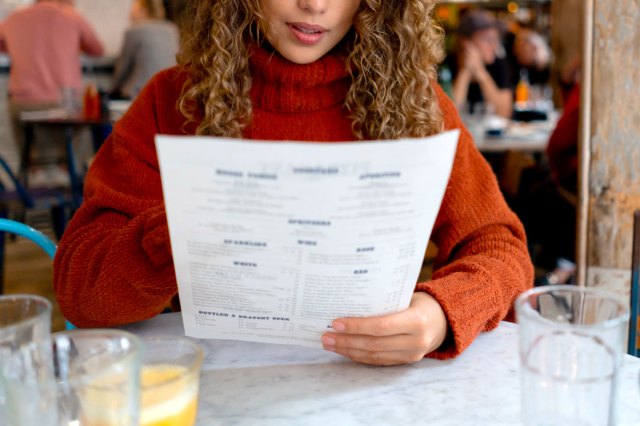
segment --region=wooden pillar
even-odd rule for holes
[[[581,259],[585,268],[581,283],[614,291],[624,297],[629,295],[632,239],[633,211],[640,208],[640,26],[640,0],[586,0],[587,4],[587,40],[587,50],[584,58],[590,61],[585,66],[585,84],[589,85],[584,92],[583,107],[591,110],[583,112],[583,117],[590,117],[589,123],[583,123],[583,133],[588,132],[588,138],[583,135],[582,164],[587,170],[582,171],[584,195],[581,199],[583,211],[583,229],[586,233]]]

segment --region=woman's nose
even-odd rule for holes
[[[328,0],[298,0],[298,6],[302,9],[314,14],[320,14],[326,12],[330,1]],[[343,1],[345,0],[338,0]]]

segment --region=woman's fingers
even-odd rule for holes
[[[357,349],[342,349],[334,348],[335,350],[327,349],[346,357],[356,362],[365,364],[386,366],[408,364],[417,362],[423,359],[424,355],[420,352],[416,351],[387,351],[383,352],[369,351]]]
[[[382,337],[363,335],[340,334],[328,333],[322,336],[323,345],[326,349],[343,354],[344,353],[353,350],[357,350],[367,352],[387,352],[411,350],[419,351],[421,348],[413,335],[401,335]]]
[[[415,314],[411,307],[403,311],[393,314],[374,317],[352,318],[344,318],[333,321],[332,328],[339,333],[378,336],[389,336],[403,334],[409,334],[418,331],[419,327],[415,318]]]
[[[325,333],[322,337],[323,347],[327,350],[338,353],[355,361],[377,365],[390,365],[417,362],[427,354],[438,348],[446,336],[447,325],[445,316],[438,302],[430,295],[423,293],[415,293],[413,297],[409,308],[401,312],[384,316],[365,318],[346,318],[335,320],[333,324],[334,332]]]

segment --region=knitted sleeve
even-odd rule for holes
[[[95,159],[87,176],[83,203],[74,216],[60,242],[54,263],[54,286],[57,299],[65,317],[77,326],[86,327],[112,326],[147,319],[161,312],[177,292],[157,159],[154,146],[154,135],[159,132],[157,115],[158,103],[156,93],[157,77],[143,91],[126,114],[117,124],[113,133],[101,148]]]
[[[450,180],[432,234],[432,241],[439,247],[432,281],[417,284],[416,290],[426,292],[433,296],[442,306],[450,326],[449,337],[442,347],[427,356],[441,359],[453,357],[461,353],[480,332],[493,329],[504,319],[513,320],[513,303],[518,294],[533,285],[533,269],[527,249],[525,233],[519,220],[508,207],[500,191],[494,174],[475,146],[470,134],[464,127],[453,104],[440,89],[438,94],[447,129],[458,128],[462,130]]]

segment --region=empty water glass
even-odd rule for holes
[[[621,365],[629,313],[628,305],[613,294],[597,289],[574,286],[560,286],[550,285],[530,290],[520,295],[516,302],[516,309],[519,324],[523,420],[526,425],[575,426],[607,426],[615,424],[616,386]]]
[[[70,116],[74,116],[80,113],[82,107],[79,93],[75,88],[71,87],[61,87],[60,90],[60,107]]]
[[[22,426],[33,425],[53,426],[57,424],[56,393],[50,342],[51,314],[51,304],[45,299],[37,296],[19,295],[0,296],[0,425]]]
[[[98,330],[75,330],[53,334],[55,370],[58,386],[58,399],[60,419],[60,425],[87,426],[99,425],[104,426],[138,426],[140,390],[139,386],[140,372],[140,344],[138,338],[129,333],[118,330],[96,329]]]

